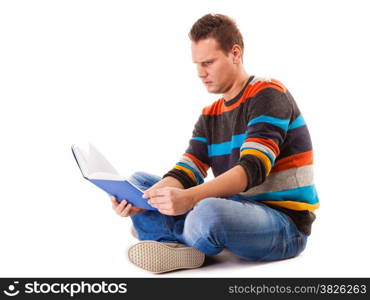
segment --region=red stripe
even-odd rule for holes
[[[278,154],[279,156],[280,150],[278,146],[274,141],[270,139],[256,138],[247,138],[245,142],[255,142],[263,145],[271,149],[274,153],[277,158]]]
[[[193,161],[200,167],[201,167],[201,168],[206,175],[208,168],[209,170],[209,166],[198,159],[193,155],[188,153],[184,153],[183,155],[189,158]]]
[[[277,80],[273,79],[272,78],[271,82],[263,81],[258,81],[252,85],[248,85],[240,99],[232,105],[228,106],[224,106],[224,98],[219,99],[209,106],[205,107],[202,112],[203,115],[219,115],[225,112],[230,111],[238,107],[240,104],[245,102],[249,98],[255,97],[256,94],[262,90],[268,88],[274,88],[282,93],[286,93],[286,89],[282,83]]]
[[[253,97],[262,90],[268,88],[273,88],[281,92],[281,93],[285,93],[286,91],[286,89],[282,83],[277,80],[273,79],[272,78],[271,82],[261,81],[259,81],[252,85],[248,88],[246,89],[248,92],[246,96],[249,98]]]
[[[313,150],[301,153],[292,155],[284,158],[277,161],[276,162],[274,166],[271,170],[271,173],[288,169],[296,167],[299,167],[307,165],[313,164]]]
[[[202,112],[203,115],[219,115],[222,113],[223,99],[224,98],[221,98],[209,106],[205,107]]]

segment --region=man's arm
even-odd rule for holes
[[[169,176],[167,176],[149,188],[147,191],[151,191],[149,190],[165,187],[173,187],[177,188],[184,189],[184,187],[181,183],[180,181],[173,177]]]
[[[240,159],[236,166],[212,180],[206,183],[202,183],[198,181],[198,185],[189,186],[184,190],[173,188],[162,188],[154,190],[147,194],[147,198],[151,198],[148,203],[154,207],[158,208],[160,212],[170,215],[176,215],[184,213],[192,209],[194,205],[203,199],[209,197],[227,197],[250,189],[263,183],[271,171],[276,159],[280,153],[280,146],[284,141],[291,124],[291,120],[297,117],[293,115],[293,101],[291,96],[283,85],[277,81],[273,81],[267,84],[261,85],[260,89],[251,103],[247,113],[247,135],[245,140],[240,149]],[[204,146],[204,154],[208,149]],[[205,140],[197,138],[198,142]]]
[[[210,167],[210,164],[208,154],[208,143],[205,126],[205,120],[203,115],[201,115],[195,125],[192,133],[192,137],[189,142],[188,148],[185,151],[172,169],[163,176],[165,178],[168,176],[178,180],[181,184],[184,189],[188,189],[189,188],[203,183],[206,176],[207,176],[207,172]]]
[[[208,197],[225,197],[236,194],[242,191],[244,191],[248,183],[247,175],[242,166],[238,165],[208,182],[186,189],[181,189],[170,187],[159,188],[144,192],[144,198],[150,198],[148,203],[159,210],[162,213],[168,215],[180,215],[190,210],[201,200]]]
[[[213,179],[207,182],[197,186],[192,187],[187,190],[192,201],[194,205],[200,201],[205,198],[212,197],[227,197],[244,191],[248,183],[248,179],[245,171],[241,165],[237,165],[224,173]]]

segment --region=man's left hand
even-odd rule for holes
[[[172,187],[165,187],[151,190],[144,192],[143,198],[150,198],[147,203],[158,209],[162,214],[169,215],[179,215],[183,214],[192,209],[195,203],[193,196],[189,190]]]

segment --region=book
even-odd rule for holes
[[[98,151],[96,147],[89,143],[89,151],[87,153],[75,145],[71,145],[71,150],[83,177],[110,195],[115,196],[118,202],[126,200],[134,206],[135,206],[150,210],[158,210],[147,203],[148,199],[142,197],[144,191],[126,178],[120,175],[102,154]]]

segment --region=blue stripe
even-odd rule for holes
[[[301,114],[300,116],[295,119],[296,120],[292,122],[289,126],[289,130],[297,128],[305,125],[306,124],[304,119],[303,118]]]
[[[290,119],[281,119],[272,117],[270,116],[262,115],[253,119],[249,122],[247,126],[250,126],[257,123],[268,123],[283,129],[285,131],[289,130],[288,129]]]
[[[251,147],[244,147],[239,151],[241,152],[247,149],[253,149],[261,152],[266,155],[269,159],[271,163],[272,167],[274,165],[274,161],[275,161],[273,157],[272,158],[271,154],[268,153],[259,149]]]
[[[230,154],[234,148],[240,148],[246,138],[247,134],[247,130],[245,133],[237,135],[233,135],[231,141],[229,141],[217,144],[208,145],[208,153],[209,157],[223,155]]]
[[[300,187],[293,189],[285,190],[276,192],[264,193],[253,196],[248,198],[252,200],[259,201],[293,201],[302,202],[310,204],[317,204],[319,201],[315,185],[309,185],[311,186]]]
[[[203,183],[203,179],[202,178],[196,170],[187,164],[179,162],[176,164],[184,167],[192,171],[194,174],[197,180],[198,185]]]
[[[248,131],[243,134],[237,135],[233,135],[231,141],[223,142],[224,143],[214,144],[208,145],[208,153],[209,157],[223,155],[231,154],[232,150],[241,146],[245,141],[247,137]],[[264,115],[255,118],[248,123],[247,126],[250,126],[257,123],[268,123],[283,129],[285,131],[297,128],[305,125],[305,122],[302,116],[297,117],[296,120],[289,125],[289,120],[281,119],[276,118]],[[206,138],[200,137],[194,137],[191,139],[200,141],[206,143],[208,142]],[[272,163],[274,160],[268,153],[264,152],[270,159]],[[245,149],[244,147],[241,151]]]
[[[206,143],[207,143],[207,139],[203,137],[194,137],[191,139],[200,141]]]

